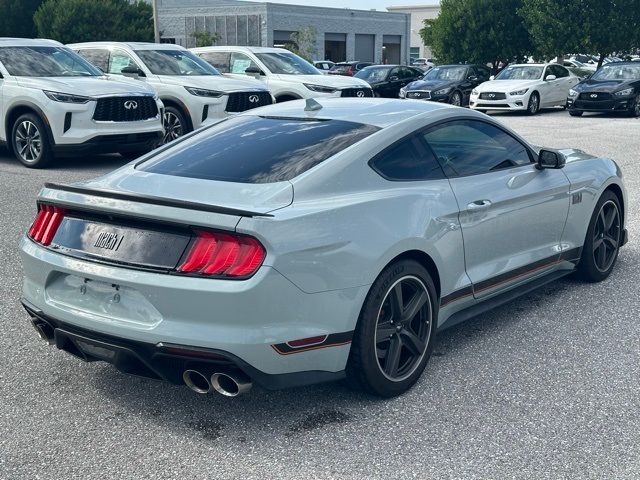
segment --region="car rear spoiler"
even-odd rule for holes
[[[49,189],[95,196],[155,205],[179,208],[214,213],[246,217],[274,217],[271,214],[225,207],[175,199],[147,195],[136,193],[128,193],[102,189],[95,189],[86,187],[58,184],[47,182],[43,186]]]

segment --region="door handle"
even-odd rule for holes
[[[469,203],[467,207],[467,210],[471,211],[475,211],[484,209],[489,208],[492,204],[492,202],[488,200],[476,200],[476,201]]]

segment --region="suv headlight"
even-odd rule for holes
[[[519,90],[516,91],[510,92],[509,96],[518,96],[526,94],[529,89],[527,88]]]
[[[185,86],[184,88],[191,94],[195,96],[204,97],[210,97],[215,98],[220,97],[225,94],[222,92],[193,87],[189,87]]]
[[[573,98],[577,96],[578,96],[579,92],[573,89],[570,89],[568,93],[569,97]]]
[[[479,93],[477,89],[473,89],[471,93],[471,94],[475,96],[479,94]]]
[[[626,88],[628,89],[621,90],[614,93],[614,95],[621,96],[625,96],[632,95],[634,91],[634,89],[632,88]]]
[[[90,97],[76,95],[63,93],[59,92],[49,91],[43,90],[44,94],[50,99],[57,102],[79,104],[84,104],[94,99]]]
[[[448,94],[452,89],[452,87],[447,87],[433,92],[433,95],[441,95]]]
[[[304,86],[308,89],[315,92],[320,93],[333,93],[337,91],[337,89],[335,88],[320,85],[310,84],[306,84],[305,82]]]

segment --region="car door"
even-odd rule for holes
[[[561,239],[569,208],[569,181],[561,170],[538,170],[533,162],[535,154],[516,138],[493,124],[478,120],[455,120],[431,127],[422,136],[437,157],[449,179],[460,210],[459,218],[464,240],[464,253],[466,270],[474,286],[474,295],[479,298],[496,293],[553,269],[559,260],[562,249]]]
[[[402,87],[402,79],[400,75],[400,67],[396,67],[391,69],[387,77],[387,81],[381,89],[380,95],[387,98],[395,98],[398,96],[400,88]],[[396,93],[394,96],[394,91]]]
[[[557,78],[548,82],[551,88],[550,90],[551,94],[549,97],[549,105],[556,105],[563,104],[566,100],[568,88],[565,91],[565,86],[567,83],[567,78],[570,74],[562,66],[553,64],[548,67],[548,74],[554,75]]]
[[[561,81],[561,89],[559,101],[561,105],[566,104],[566,100],[568,95],[568,91],[580,81],[577,76],[571,74],[569,70],[563,66],[557,65],[557,71],[560,76],[558,77]]]
[[[464,74],[463,77],[458,86],[463,96],[462,101],[462,105],[468,105],[469,100],[471,93],[473,89],[477,84],[477,73],[473,67],[469,67]]]

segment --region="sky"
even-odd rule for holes
[[[413,5],[430,4],[439,3],[435,0],[252,0],[255,1],[269,1],[273,3],[284,3],[301,5],[318,6],[342,8],[346,8],[366,10],[373,9],[385,11],[387,6],[400,5]]]

